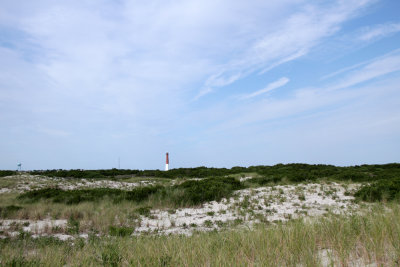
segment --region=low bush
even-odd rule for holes
[[[109,229],[109,234],[112,236],[118,236],[120,237],[129,236],[133,233],[134,229],[130,227],[126,227],[122,226],[121,227],[115,226],[110,226]]]
[[[155,193],[163,187],[160,186],[151,186],[147,187],[141,187],[130,190],[132,191],[127,191],[118,189],[102,188],[85,189],[69,190],[64,190],[57,188],[47,188],[25,192],[17,198],[21,200],[26,200],[31,202],[35,202],[43,199],[47,199],[51,200],[56,203],[74,204],[78,204],[82,202],[88,201],[92,202],[99,201],[107,197],[115,202],[119,202],[125,200],[139,202],[147,199],[150,195]]]
[[[241,182],[233,178],[229,177],[216,177],[212,178],[208,178],[200,180],[192,180],[186,181],[179,185],[175,186],[175,189],[182,190],[182,194],[179,195],[179,199],[175,199],[175,201],[180,203],[197,204],[204,202],[213,200],[218,201],[225,197],[229,197],[233,191],[244,188]]]
[[[149,177],[172,178],[183,178],[187,177],[198,178],[218,177],[246,173],[256,173],[261,176],[268,177],[285,177],[292,182],[297,182],[310,181],[321,178],[327,178],[337,180],[368,181],[375,181],[379,179],[384,179],[400,177],[400,164],[396,163],[377,165],[364,165],[341,167],[330,165],[325,165],[319,164],[315,165],[295,163],[289,164],[278,164],[271,166],[257,166],[225,168],[209,168],[204,166],[193,168],[182,168],[172,169],[167,172],[159,170],[134,170],[124,169],[92,170],[42,170],[32,171],[29,173],[54,177],[73,178],[102,178],[135,177]],[[14,171],[8,171],[8,175],[12,175]]]
[[[389,179],[381,180],[372,184],[363,187],[355,193],[355,197],[360,200],[372,202],[376,201],[380,201],[384,200],[389,201],[397,199],[398,201],[400,198],[400,177],[395,179]]]
[[[141,215],[145,216],[149,216],[150,215],[151,207],[145,206],[147,207],[142,207],[135,209],[135,213],[136,212]]]
[[[233,191],[244,188],[242,184],[236,179],[229,177],[217,177],[213,178],[207,178],[200,180],[190,180],[171,187],[155,186],[139,187],[129,191],[117,189],[103,188],[64,190],[57,188],[47,188],[26,192],[18,196],[18,199],[23,201],[36,202],[40,200],[49,200],[55,203],[62,203],[70,205],[74,204],[78,204],[82,202],[94,202],[102,200],[106,197],[115,203],[118,203],[124,200],[136,202],[141,202],[149,199],[150,196],[155,195],[159,199],[168,203],[174,203],[175,206],[181,206],[194,205],[213,200],[217,201],[225,197],[229,197]],[[147,207],[143,207],[136,210],[136,212],[142,215],[149,215],[151,209]]]
[[[138,202],[146,200],[151,195],[156,193],[164,188],[163,186],[157,185],[159,186],[154,186],[140,187],[133,189],[130,191],[122,191],[126,193],[122,195],[122,199],[126,199],[126,200]]]
[[[0,177],[2,177],[14,175],[18,172],[15,171],[7,170],[0,170]]]

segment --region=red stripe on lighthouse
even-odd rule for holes
[[[169,164],[169,155],[170,154],[166,153],[166,164]]]

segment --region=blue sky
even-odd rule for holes
[[[170,153],[171,168],[205,166],[226,167],[298,162],[343,165],[400,162],[400,2],[391,0],[364,0],[314,1],[307,0],[235,1],[222,0],[164,1],[73,1],[39,1],[0,0],[0,169],[15,169],[20,161],[25,169],[82,168],[89,169],[117,167],[120,156],[121,168],[144,169],[163,169],[165,151]]]

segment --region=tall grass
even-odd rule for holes
[[[309,222],[298,220],[291,221],[287,224],[267,225],[258,225],[252,230],[234,230],[221,232],[197,233],[190,237],[182,236],[146,236],[128,237],[117,231],[115,236],[98,238],[94,235],[90,236],[87,242],[79,239],[73,241],[63,242],[48,238],[41,238],[35,239],[25,236],[21,238],[0,240],[0,265],[9,266],[16,263],[23,265],[39,266],[97,266],[101,265],[110,266],[321,266],[321,260],[320,253],[326,250],[331,257],[325,260],[331,261],[332,266],[348,266],[352,264],[365,265],[373,262],[379,266],[400,266],[400,204],[390,204],[386,206],[375,204],[370,212],[354,215],[349,217],[330,214],[329,216]]]

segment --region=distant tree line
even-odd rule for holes
[[[0,170],[0,177],[3,177],[12,175],[16,174],[16,171],[6,170]]]
[[[101,170],[82,170],[78,169],[68,170],[39,170],[31,171],[30,173],[53,177],[74,178],[91,178],[146,177],[175,178],[203,178],[219,176],[225,176],[238,174],[257,173],[261,183],[278,182],[284,179],[293,182],[312,181],[321,178],[328,178],[338,180],[350,180],[359,182],[366,181],[375,181],[385,179],[400,178],[400,164],[396,163],[377,165],[360,165],[356,166],[340,167],[332,165],[325,165],[319,164],[317,165],[293,163],[295,164],[280,164],[268,166],[233,167],[229,169],[225,168],[212,168],[204,167],[172,169],[168,171],[154,170],[107,169]]]

